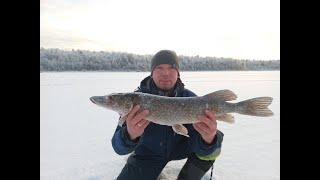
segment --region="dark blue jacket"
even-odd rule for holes
[[[193,128],[192,124],[184,124],[188,131],[190,138],[177,134],[173,131],[171,126],[161,125],[150,122],[142,135],[135,141],[131,141],[128,137],[125,123],[122,127],[117,127],[112,139],[112,145],[116,153],[120,155],[125,155],[135,151],[135,156],[144,159],[150,159],[166,161],[183,159],[193,152],[201,156],[205,156],[210,154],[218,148],[221,148],[221,144],[223,139],[223,133],[218,130],[216,135],[212,144],[206,144],[202,139],[199,133]],[[136,92],[141,92],[165,96],[165,92],[158,89],[150,76],[147,76],[141,83]],[[183,87],[184,86],[179,77],[175,87],[170,96],[179,97],[189,97],[196,96],[193,92]]]

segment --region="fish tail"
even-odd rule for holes
[[[273,99],[272,97],[259,97],[255,98],[239,102],[240,103],[236,103],[236,112],[240,113],[240,114],[256,116],[272,116],[273,114],[273,113],[268,107],[271,103]]]

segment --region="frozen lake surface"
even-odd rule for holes
[[[125,163],[127,156],[119,156],[112,150],[111,139],[117,125],[118,113],[96,106],[89,101],[89,97],[96,95],[103,95],[116,92],[131,92],[136,89],[142,79],[151,73],[145,72],[63,72],[59,73],[40,73],[40,176],[42,180],[52,179],[71,180],[111,180],[117,177]],[[181,72],[181,78],[186,87],[200,96],[222,89],[230,89],[239,97],[235,102],[259,96],[270,96],[274,98],[273,103],[269,106],[275,115],[267,118],[249,116],[234,114],[236,123],[231,125],[223,122],[218,122],[218,129],[225,133],[221,154],[215,162],[213,176],[213,180],[280,180],[280,71],[225,71],[223,72]],[[175,179],[186,160],[169,162],[163,173],[170,179]],[[203,180],[209,180],[210,170],[209,170]]]

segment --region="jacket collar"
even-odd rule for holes
[[[172,91],[167,92],[169,91],[164,91],[158,88],[151,77],[152,76],[149,76],[145,78],[141,81],[139,88],[138,86],[138,91],[140,91],[144,93],[148,93],[157,95],[166,96],[177,97],[181,96],[184,89],[184,85],[179,77],[178,79],[175,86]]]

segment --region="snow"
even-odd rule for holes
[[[40,73],[40,176],[42,180],[60,179],[65,180],[75,179],[84,180],[106,180],[115,179],[124,165],[127,157],[118,155],[112,150],[111,139],[117,124],[118,116],[115,112],[96,106],[89,101],[89,97],[96,95],[103,95],[116,92],[131,92],[138,86],[140,81],[150,73],[146,72],[71,72],[51,73]],[[218,129],[225,133],[221,154],[215,162],[213,176],[213,180],[275,180],[280,179],[280,71],[225,71],[223,72],[181,72],[181,78],[186,87],[200,96],[220,89],[229,89],[236,93],[238,97],[237,101],[260,96],[270,96],[275,98],[269,108],[276,114],[271,117],[255,117],[235,114],[235,124],[229,124],[222,122],[218,122]],[[166,179],[175,179],[186,160],[169,162],[163,171]],[[209,170],[203,180],[209,180],[210,170]]]

